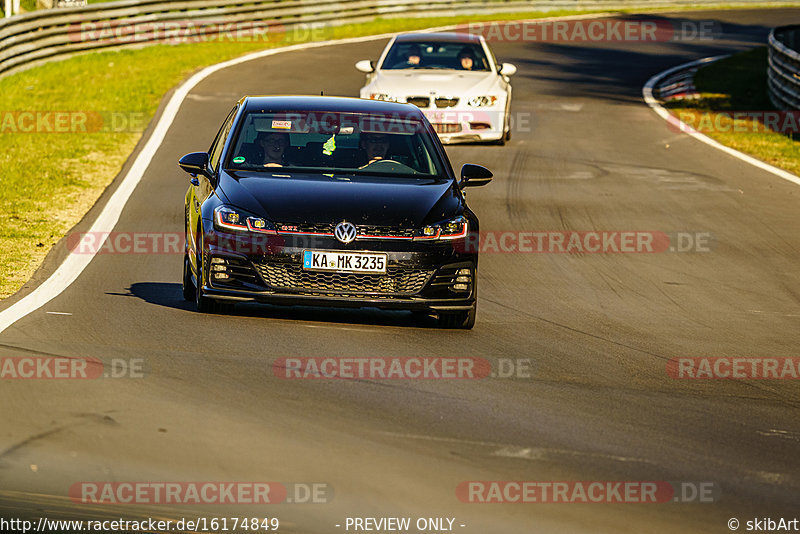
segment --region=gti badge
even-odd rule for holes
[[[335,236],[341,243],[348,244],[355,240],[357,234],[357,230],[354,224],[344,221],[336,225],[335,230]]]

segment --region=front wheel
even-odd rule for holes
[[[511,133],[510,116],[508,112],[506,112],[504,117],[503,126],[503,130],[502,135],[499,139],[495,141],[495,144],[501,146],[505,145],[511,138]]]
[[[183,275],[182,290],[184,299],[190,302],[195,300],[196,289],[192,277],[189,255],[185,255],[184,260]]]

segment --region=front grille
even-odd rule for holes
[[[447,123],[431,123],[436,133],[458,133],[462,131],[462,127],[461,124]]]
[[[414,237],[415,231],[411,229],[406,229],[387,226],[357,225],[357,230],[358,236],[383,237]],[[276,227],[279,232],[323,234],[334,235],[335,224],[306,224],[284,223],[277,223]]]
[[[409,97],[405,100],[409,103],[421,108],[425,108],[429,107],[430,103],[430,97]]]
[[[362,294],[369,293],[411,295],[421,291],[434,271],[408,268],[389,268],[387,274],[346,273],[315,271],[306,271],[296,263],[255,263],[255,268],[268,286],[276,289],[303,293],[326,294]]]
[[[400,229],[392,227],[378,226],[360,226],[357,227],[359,236],[390,237],[405,237],[409,238],[414,236],[414,230],[406,229]]]
[[[459,98],[447,98],[439,97],[435,99],[435,104],[437,108],[444,108],[456,106],[459,102]]]

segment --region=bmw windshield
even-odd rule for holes
[[[426,178],[446,176],[443,164],[438,155],[427,125],[416,116],[358,114],[302,111],[298,112],[249,112],[240,121],[241,125],[232,144],[233,149],[228,155],[225,167],[229,170],[260,171],[287,173],[313,173]]]
[[[395,43],[388,53],[380,68],[387,70],[406,69],[434,69],[480,71],[487,72],[491,70],[489,62],[480,44],[468,42],[430,41],[404,41]]]

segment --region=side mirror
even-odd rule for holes
[[[372,73],[375,69],[373,65],[371,60],[360,60],[355,65],[356,69],[362,72],[367,73]]]
[[[210,177],[210,173],[208,169],[209,158],[207,152],[197,152],[193,153],[189,153],[181,158],[178,163],[183,170],[191,175],[193,179],[192,182],[194,184],[196,176],[199,174]]]
[[[468,187],[483,186],[491,182],[493,176],[492,172],[485,167],[473,164],[464,164],[461,170],[461,179],[459,183],[459,188]]]
[[[518,71],[515,65],[508,63],[502,63],[498,72],[505,76],[511,76],[513,75]]]

